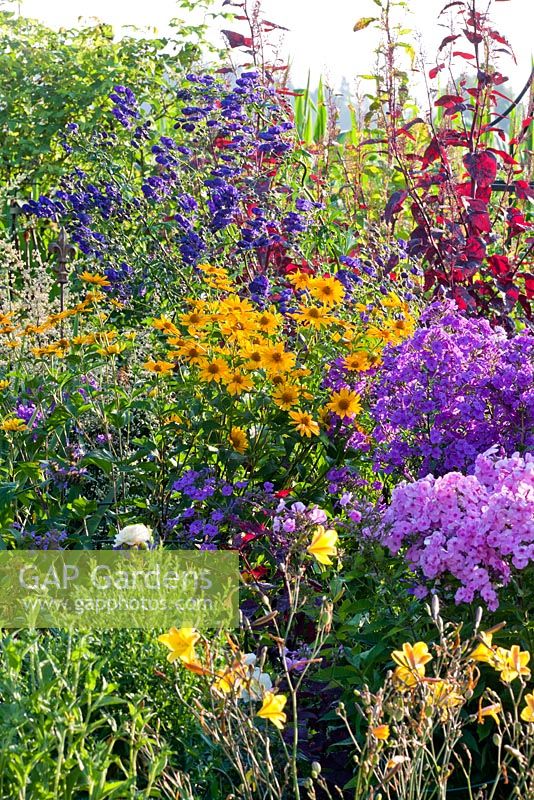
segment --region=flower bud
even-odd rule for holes
[[[317,779],[321,772],[321,764],[318,762],[314,761],[311,765],[311,772],[312,778]]]

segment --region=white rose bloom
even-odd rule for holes
[[[141,523],[124,526],[115,537],[114,546],[116,547],[121,545],[136,546],[150,542],[152,537],[152,529]]]

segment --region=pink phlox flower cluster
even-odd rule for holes
[[[516,454],[509,458],[497,458],[493,449],[477,457],[473,476],[451,471],[438,479],[431,475],[412,483],[403,482],[393,490],[391,503],[383,515],[379,531],[380,541],[396,554],[404,547],[407,561],[424,582],[458,587],[455,593],[455,603],[472,602],[477,595],[494,611],[498,606],[498,589],[510,581],[513,569],[524,570],[534,559],[534,454]],[[425,587],[421,586],[415,591],[418,596],[425,595]]]

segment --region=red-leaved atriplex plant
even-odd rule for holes
[[[392,224],[409,201],[414,225],[409,237],[410,254],[421,258],[425,266],[425,290],[452,295],[462,309],[483,313],[491,318],[504,320],[514,306],[530,319],[534,294],[534,279],[532,275],[532,251],[534,239],[527,209],[534,196],[534,188],[529,182],[531,125],[534,118],[534,97],[531,89],[529,107],[523,120],[518,117],[519,102],[532,84],[532,75],[519,99],[504,93],[503,86],[508,80],[496,65],[503,54],[515,59],[508,41],[493,28],[488,14],[477,10],[476,0],[457,0],[447,4],[440,14],[444,21],[450,16],[451,30],[439,47],[437,64],[428,73],[430,81],[446,79],[446,88],[436,93],[429,85],[428,96],[434,108],[427,121],[419,117],[406,121],[400,114],[388,130],[389,147],[404,178],[404,188],[394,191],[385,210],[386,221]],[[406,153],[406,137],[416,142],[412,127],[427,124],[429,135],[422,149]]]

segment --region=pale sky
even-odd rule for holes
[[[282,48],[291,58],[293,83],[298,86],[305,85],[309,68],[311,72],[313,86],[322,72],[336,89],[344,76],[351,82],[359,74],[371,72],[374,60],[373,51],[377,36],[369,29],[356,33],[352,30],[355,22],[361,17],[374,16],[378,9],[372,0],[263,0],[264,18],[290,28]],[[14,7],[20,6],[24,15],[36,17],[54,26],[75,25],[79,17],[96,17],[117,27],[127,24],[154,28],[164,34],[169,18],[181,15],[173,0],[65,0],[21,0],[14,3]],[[521,89],[529,75],[533,48],[534,0],[498,0],[492,3],[492,14],[496,29],[512,43],[518,60],[516,67],[510,59],[504,58],[500,69],[512,80],[502,88]],[[419,32],[421,43],[430,65],[434,65],[436,48],[447,32],[436,26],[436,17],[447,0],[409,0],[402,24]],[[234,23],[231,27],[237,29],[240,23]],[[221,0],[214,5],[220,8]]]

